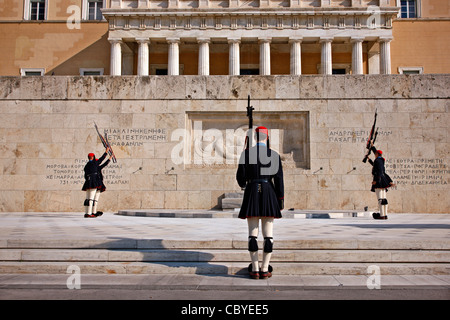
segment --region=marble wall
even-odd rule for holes
[[[94,128],[94,122],[110,139],[118,160],[104,169],[106,191],[100,200],[100,210],[107,211],[136,208],[166,208],[195,209],[219,207],[224,193],[240,190],[235,180],[236,160],[217,162],[217,142],[229,143],[236,154],[243,148],[238,128],[244,128],[248,120],[245,116],[248,94],[255,109],[255,125],[268,125],[284,154],[286,198],[286,208],[307,209],[376,209],[377,203],[374,193],[369,192],[371,183],[371,165],[362,163],[365,152],[365,143],[377,109],[379,133],[376,146],[384,151],[387,162],[387,171],[398,185],[388,193],[390,212],[450,212],[449,181],[449,143],[450,75],[365,75],[361,76],[231,76],[69,77],[0,77],[0,211],[83,211],[83,169],[90,151],[100,157],[104,150]],[[195,150],[194,132],[199,133],[203,149],[212,159],[188,157],[187,150]],[[202,127],[195,127],[195,121],[201,121]]]

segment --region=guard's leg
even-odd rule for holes
[[[86,199],[84,203],[85,207],[85,214],[87,215],[91,215],[92,213],[93,206],[96,189],[87,189],[86,192]]]
[[[378,200],[379,214],[375,215],[374,213],[374,218],[377,219],[387,219],[387,208],[388,202],[386,198],[386,189],[382,188],[376,188],[375,191],[376,195]]]
[[[271,257],[273,249],[273,223],[274,219],[272,218],[266,217],[268,218],[261,218],[262,222],[262,231],[264,239],[263,261],[262,264],[261,271],[264,272],[269,272],[269,264]],[[272,275],[268,275],[269,277]]]
[[[386,189],[380,189],[380,198],[379,200],[381,204],[380,215],[381,216],[387,217],[387,213],[388,203],[386,196],[387,192],[386,193]]]
[[[252,274],[255,273],[257,274],[259,272],[258,253],[258,246],[257,239],[259,231],[259,218],[255,217],[253,218],[247,218],[248,226],[248,232],[249,236],[248,243],[248,248],[250,255],[252,266]]]
[[[99,191],[101,190],[96,189],[96,190],[93,202],[93,206],[92,213],[95,214],[97,213],[97,207],[101,192]]]

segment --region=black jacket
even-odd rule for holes
[[[99,169],[101,163],[105,158],[107,155],[105,152],[99,159],[95,159],[91,161],[88,161],[84,168],[84,174],[85,182],[82,188],[83,191],[86,191],[88,189],[101,188],[102,186],[102,182],[101,173]]]
[[[279,154],[263,145],[258,145],[244,151],[241,155],[238,168],[236,175],[236,179],[240,187],[245,188],[243,201],[239,215],[239,218],[256,217],[268,217],[281,218],[281,204],[284,199],[284,187],[282,163]]]
[[[372,186],[371,191],[375,192],[375,189],[381,188],[388,188],[392,182],[391,178],[389,176],[385,171],[385,159],[381,157],[378,157],[373,161],[369,159],[369,163],[373,165],[372,172],[374,184],[372,184]]]

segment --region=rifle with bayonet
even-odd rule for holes
[[[95,122],[94,121],[94,125],[97,132],[104,147],[108,149],[108,153],[111,157],[114,164],[115,162],[116,164],[117,160],[109,142],[107,138],[107,134],[105,132],[105,137],[103,137],[100,133],[98,128]]]
[[[366,149],[368,150],[363,160],[364,163],[366,163],[371,152],[377,137],[378,133],[378,128],[375,129],[376,125],[377,117],[377,109],[376,109],[374,117],[374,121],[370,132],[369,137],[366,144]]]
[[[252,146],[253,142],[253,112],[254,108],[250,105],[250,95],[248,95],[248,104],[246,110],[247,108],[247,115],[249,122],[249,127],[248,125],[249,131],[247,134],[245,141],[244,150],[246,150],[250,148]]]

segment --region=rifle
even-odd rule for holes
[[[108,151],[109,149],[108,153],[112,158],[113,163],[116,163],[117,161],[117,160],[109,142],[107,139],[107,135],[105,132],[105,138],[101,135],[97,126],[95,122],[94,121],[94,125],[97,132],[103,145],[105,148],[109,148]]]
[[[364,163],[366,163],[370,154],[372,150],[372,146],[373,146],[376,140],[378,133],[378,128],[375,129],[377,117],[377,109],[376,109],[374,117],[374,121],[370,132],[369,137],[366,144],[366,149],[368,149],[368,150],[363,160]]]
[[[246,107],[247,111],[247,116],[249,119],[249,131],[247,134],[245,141],[244,148],[245,150],[249,149],[252,145],[253,139],[253,133],[252,131],[253,127],[253,112],[254,108],[250,105],[250,95],[248,95],[248,106]]]

